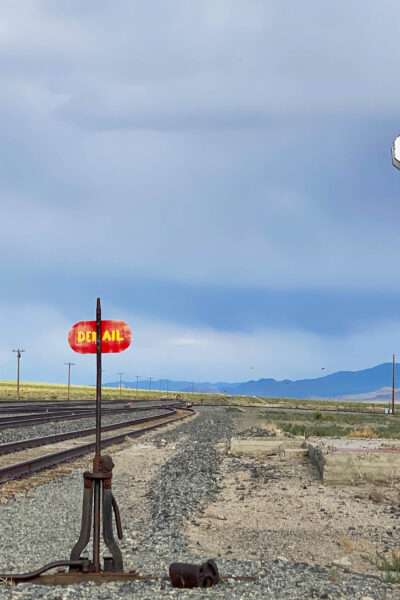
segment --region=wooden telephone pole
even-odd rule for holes
[[[123,372],[120,372],[118,373],[119,377],[119,399],[121,402],[122,396],[122,378],[124,374]]]
[[[396,366],[395,361],[395,354],[393,354],[392,374],[392,405],[391,412],[393,416],[395,413],[395,370]]]
[[[68,371],[67,390],[67,396],[68,402],[70,399],[70,395],[71,377],[71,367],[76,365],[72,362],[66,362],[65,365],[68,366]]]
[[[13,350],[14,353],[16,353],[17,359],[17,399],[20,400],[20,362],[22,354],[25,350],[21,348],[18,348]]]

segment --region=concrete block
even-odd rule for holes
[[[396,444],[390,448],[386,444],[379,445],[375,440],[374,444],[365,445],[365,447],[357,447],[357,442],[343,446],[336,446],[332,445],[328,448],[322,443],[314,442],[308,445],[310,459],[317,467],[324,484],[355,484],[363,482],[391,482],[400,480],[400,447]]]
[[[259,438],[232,438],[230,445],[230,453],[235,456],[252,456],[259,457],[284,453],[288,449],[300,449],[303,445],[305,441],[301,438],[273,438],[269,439]]]
[[[284,449],[284,453],[285,457],[289,458],[293,457],[294,458],[301,458],[308,457],[308,449],[303,447],[299,447],[301,448],[286,448]]]

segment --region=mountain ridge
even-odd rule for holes
[[[273,397],[306,398],[338,398],[351,395],[369,394],[390,386],[392,381],[392,363],[383,363],[357,371],[339,371],[315,378],[307,378],[298,380],[266,378],[241,382],[194,382],[182,380],[152,379],[152,388],[163,391],[224,393],[232,395],[253,395]],[[136,382],[122,381],[123,387],[128,388],[149,389],[149,380],[142,380],[136,387]],[[118,387],[120,382],[111,382],[105,385],[111,387]]]

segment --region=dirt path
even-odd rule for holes
[[[399,493],[397,488],[374,488],[370,486],[329,487],[322,485],[315,470],[309,463],[307,458],[270,457],[261,461],[254,459],[237,459],[226,455],[223,462],[223,488],[216,501],[207,508],[194,524],[187,525],[186,534],[192,546],[201,547],[205,554],[237,558],[252,558],[269,559],[283,557],[291,561],[334,566],[337,560],[345,567],[360,572],[378,573],[374,562],[377,552],[386,552],[389,557],[393,548],[400,548],[400,526],[398,520]]]

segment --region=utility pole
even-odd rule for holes
[[[152,379],[152,377],[149,377],[149,391],[151,391]]]
[[[70,399],[70,393],[71,375],[71,367],[76,365],[75,364],[75,363],[70,362],[66,362],[65,365],[68,366],[68,389],[67,394],[68,402]]]
[[[125,374],[122,372],[120,372],[118,373],[119,377],[119,398],[121,402],[122,396],[122,376]]]
[[[392,415],[396,414],[395,413],[395,354],[393,354],[392,376]]]
[[[166,393],[168,397],[169,389],[169,381],[167,378],[166,383]]]
[[[17,399],[20,400],[20,361],[22,352],[25,352],[25,350],[21,348],[16,348],[18,349],[13,349],[13,352],[15,352],[17,356]]]
[[[136,401],[138,398],[138,389],[139,377],[141,376],[136,375]]]

